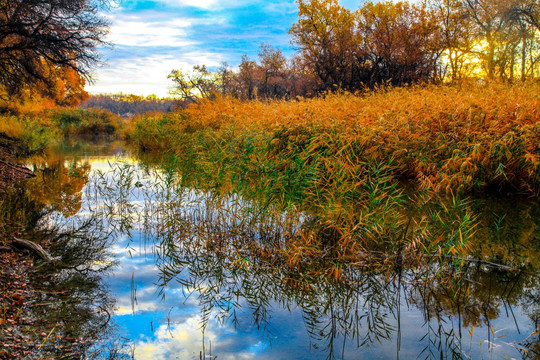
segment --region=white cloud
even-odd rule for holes
[[[288,14],[295,13],[299,10],[296,4],[297,3],[286,1],[282,2],[273,2],[269,3],[265,6],[265,10],[268,12],[272,12],[282,14]]]
[[[259,0],[157,0],[161,3],[173,7],[191,7],[208,10],[219,10],[235,8],[247,5],[252,5],[257,3],[262,4],[267,3]],[[295,3],[291,0],[288,2]]]
[[[144,57],[138,57],[134,56],[130,58],[118,59],[108,67],[100,70],[99,77],[94,85],[89,86],[85,89],[91,93],[117,93],[121,92],[139,95],[147,95],[154,94],[161,97],[168,96],[168,89],[172,86],[172,82],[166,78],[173,69],[177,69],[190,70],[194,65],[201,64],[205,64],[208,66],[218,66],[220,63],[220,55],[211,53],[194,51],[181,54],[178,58],[171,55],[156,55]]]
[[[115,21],[111,28],[107,40],[117,45],[136,46],[158,46],[181,47],[195,44],[195,42],[186,39],[187,35],[185,29],[192,25],[191,21],[178,19],[173,21],[163,23],[159,22],[147,22],[136,20],[125,20]]]
[[[200,324],[200,318],[198,317],[191,317],[181,323],[172,326],[162,325],[153,333],[155,340],[145,339],[140,339],[134,343],[135,351],[135,358],[141,360],[189,359],[199,359],[199,355],[202,350],[203,336]],[[209,353],[209,344],[212,343],[213,355],[217,353],[219,358],[228,360],[239,359],[254,359],[256,354],[251,350],[257,348],[257,344],[245,347],[252,349],[230,352],[234,347],[234,341],[229,337],[224,338],[222,335],[227,334],[231,335],[235,333],[234,329],[214,324],[216,330],[207,327],[204,334],[207,356]]]
[[[186,6],[200,8],[205,9],[209,9],[213,7],[218,4],[218,0],[160,0],[161,3],[164,3],[168,5],[175,6]]]
[[[200,326],[200,317],[193,317],[180,324],[170,327],[166,325],[162,325],[155,331],[154,335],[156,339],[154,341],[146,339],[135,342],[135,358],[143,360],[163,360],[172,358],[185,359],[190,359],[196,354],[198,359],[198,352],[202,350],[202,332]],[[207,330],[205,334],[206,339],[216,338],[216,334]]]

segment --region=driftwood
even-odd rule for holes
[[[10,163],[6,161],[0,159],[0,163],[10,168],[15,171],[22,173],[29,177],[36,177],[36,175],[29,169],[25,167],[15,164]]]
[[[20,247],[27,249],[31,251],[38,256],[43,260],[46,262],[50,262],[60,259],[57,257],[53,257],[45,250],[38,244],[34,242],[17,238],[13,238],[12,243],[13,246]]]
[[[453,256],[444,256],[444,258],[455,260],[489,266],[494,268],[498,268],[503,270],[517,272],[533,276],[540,279],[540,273],[534,273],[530,272],[517,268],[491,262],[479,259],[472,259]],[[439,257],[439,255],[433,255],[430,257]]]

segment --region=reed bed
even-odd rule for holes
[[[308,192],[321,194],[321,189],[337,198],[353,198],[359,189],[369,186],[375,176],[411,182],[420,188],[442,193],[466,193],[477,192],[518,193],[536,196],[540,195],[540,85],[536,83],[512,84],[491,83],[486,85],[464,84],[437,85],[384,89],[359,95],[345,93],[292,101],[256,101],[242,102],[236,99],[219,97],[212,101],[206,100],[174,114],[155,114],[134,118],[128,133],[132,140],[144,150],[169,151],[197,166],[197,171],[207,174],[221,184],[243,179],[272,182],[273,191],[280,190],[291,195]]]
[[[58,142],[64,137],[75,135],[113,135],[122,125],[120,117],[105,110],[91,109],[59,108],[41,109],[35,112],[31,111],[14,115],[9,113],[2,114],[0,109],[0,139],[0,144],[11,146],[8,140],[16,142],[23,150],[26,155],[41,152]]]

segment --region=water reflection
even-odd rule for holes
[[[539,275],[540,203],[503,199],[446,199],[419,192],[409,196],[381,176],[365,186],[365,194],[354,194],[355,202],[341,204],[334,198],[320,196],[324,201],[295,202],[268,191],[260,192],[246,186],[216,186],[193,180],[197,175],[178,171],[174,163],[158,167],[150,161],[110,157],[123,152],[118,145],[108,144],[95,153],[94,146],[56,152],[53,157],[34,161],[37,177],[1,200],[3,224],[16,224],[17,230],[26,237],[49,245],[50,251],[61,259],[53,266],[42,266],[34,278],[34,287],[41,292],[32,310],[41,330],[31,340],[35,358],[90,358],[185,359],[214,358],[225,359],[404,358],[538,358],[539,351],[538,326],[540,310]],[[62,157],[73,150],[78,157]]]
[[[102,278],[113,264],[107,250],[110,244],[108,231],[101,226],[100,219],[93,217],[68,219],[80,210],[82,203],[82,192],[90,167],[88,163],[68,162],[58,158],[34,164],[37,177],[3,193],[0,198],[0,217],[2,236],[7,239],[14,236],[34,241],[48,249],[55,261],[42,264],[40,259],[29,275],[31,287],[28,292],[25,320],[13,325],[12,331],[19,340],[17,351],[7,358],[16,358],[24,354],[27,359],[55,358],[76,359],[118,358],[110,326],[110,319],[113,313],[114,301]],[[95,348],[99,343],[107,345],[102,349]]]
[[[512,207],[496,208],[491,201],[463,201],[456,199],[439,199],[425,193],[407,204],[397,195],[394,202],[370,201],[359,206],[360,212],[314,212],[289,206],[285,209],[266,201],[250,200],[238,194],[195,190],[183,185],[181,176],[172,172],[137,168],[129,164],[120,164],[111,172],[98,174],[87,188],[89,208],[120,234],[124,234],[139,264],[129,295],[132,313],[143,298],[152,299],[150,279],[157,275],[160,295],[165,296],[165,306],[156,305],[156,299],[147,301],[145,314],[160,313],[157,317],[141,319],[149,324],[152,336],[137,341],[140,359],[146,353],[165,358],[174,354],[197,357],[202,351],[210,357],[210,340],[213,353],[221,358],[235,357],[280,358],[285,354],[293,358],[348,358],[358,356],[358,351],[368,357],[389,358],[479,358],[483,356],[535,358],[538,354],[538,334],[533,334],[538,327],[539,302],[538,249],[538,203],[517,203]],[[193,346],[199,321],[202,332],[199,348]],[[136,284],[139,276],[150,276],[147,281]],[[149,275],[145,275],[144,266],[148,266]]]

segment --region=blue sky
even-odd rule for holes
[[[211,67],[218,66],[225,60],[232,66],[237,66],[243,54],[247,54],[251,59],[256,59],[260,44],[265,41],[289,55],[294,53],[287,31],[297,20],[297,6],[294,0],[261,1],[257,0],[119,0],[119,5],[109,11],[105,16],[109,18],[112,24],[107,40],[114,44],[113,48],[102,49],[104,64],[95,71],[95,84],[86,87],[90,93],[116,93],[120,92],[141,95],[155,94],[159,96],[166,96],[168,89],[172,84],[166,77],[172,69],[188,69],[197,64],[204,64]],[[345,0],[340,3],[351,9],[357,8],[361,0]]]

